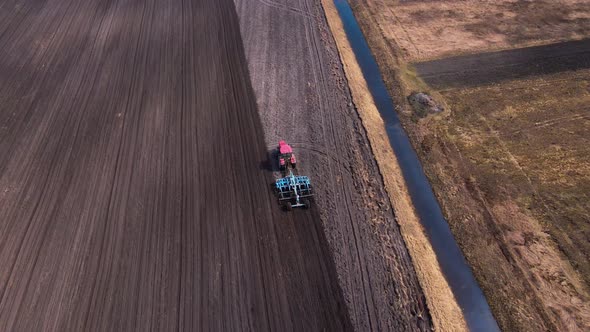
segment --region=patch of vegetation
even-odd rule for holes
[[[588,87],[590,80],[590,69],[572,73],[568,72],[529,80],[520,80],[484,87],[449,90],[441,93],[454,108],[453,118],[446,124],[459,136],[455,140],[462,154],[474,165],[472,169],[477,182],[490,203],[497,203],[507,198],[514,199],[523,210],[528,210],[543,223],[562,251],[579,271],[586,283],[590,286],[590,222],[590,138],[590,94]]]
[[[434,114],[442,112],[445,108],[437,104],[432,97],[426,93],[422,92],[413,92],[408,96],[408,100],[413,109],[415,114],[420,118],[423,118],[430,114]]]

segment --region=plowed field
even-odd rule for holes
[[[316,209],[288,214],[280,211],[269,188],[271,173],[260,167],[267,150],[248,73],[234,5],[231,0],[159,1],[114,0],[4,1],[0,8],[0,331],[60,330],[64,331],[179,330],[346,330],[351,327]]]

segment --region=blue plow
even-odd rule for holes
[[[279,201],[288,210],[299,207],[309,208],[310,204],[309,198],[313,196],[311,184],[309,178],[306,176],[302,176],[294,175],[291,169],[288,176],[276,180],[275,185]]]

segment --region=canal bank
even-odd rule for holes
[[[322,0],[327,19],[337,44],[357,109],[362,119],[396,213],[396,218],[413,259],[416,270],[425,293],[431,316],[437,330],[454,331],[467,329],[481,331],[496,331],[498,328],[485,298],[453,237],[440,209],[416,155],[398,119],[376,63],[346,0]]]

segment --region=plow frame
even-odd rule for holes
[[[292,171],[290,171],[289,175],[283,178],[276,180],[275,185],[279,201],[284,204],[288,210],[292,208],[300,207],[307,208],[309,207],[309,202],[308,198],[313,196],[312,187],[309,178],[305,176],[294,175]]]

